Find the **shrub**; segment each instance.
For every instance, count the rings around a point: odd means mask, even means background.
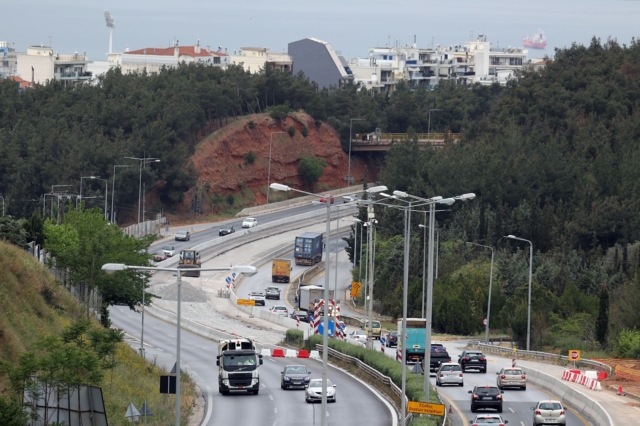
[[[250,151],[246,154],[245,159],[245,164],[253,164],[256,158],[255,154],[251,151]]]
[[[637,330],[623,329],[619,334],[614,343],[614,352],[617,357],[628,358],[640,358],[640,331]]]
[[[301,132],[302,136],[306,138],[308,136],[309,132],[309,130],[307,126],[305,124]]]
[[[293,125],[288,128],[287,132],[291,138],[292,137],[295,135],[295,127]]]
[[[298,173],[305,186],[310,187],[316,184],[322,175],[323,169],[326,165],[325,159],[312,156],[307,157],[301,157],[298,167]]]
[[[256,127],[256,123],[252,120],[250,120],[247,125],[248,125],[249,128],[252,129]]]
[[[267,112],[268,111],[271,118],[275,120],[281,121],[285,119],[288,115],[290,108],[288,103],[284,103],[284,104],[267,108]]]
[[[235,198],[233,194],[228,194],[226,197],[226,201],[229,206],[233,206],[235,201]]]
[[[285,340],[287,343],[298,344],[302,344],[303,342],[303,331],[296,329],[288,329],[286,332]]]
[[[316,128],[320,128],[320,127],[322,123],[322,121],[317,119],[314,122],[314,123],[316,127]]]

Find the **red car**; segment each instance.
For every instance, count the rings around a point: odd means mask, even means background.
[[[331,194],[327,194],[320,198],[320,202],[326,203],[327,201],[328,199],[330,203],[330,204],[334,204],[334,198]]]

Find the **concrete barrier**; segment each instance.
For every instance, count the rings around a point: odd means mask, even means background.
[[[598,402],[593,400],[583,393],[564,383],[561,380],[549,375],[527,367],[522,367],[523,371],[527,374],[527,381],[552,393],[559,396],[562,401],[578,410],[582,413],[591,418],[597,425],[604,426],[613,426],[614,424],[610,416]]]

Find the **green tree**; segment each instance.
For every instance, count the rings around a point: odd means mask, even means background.
[[[23,249],[27,249],[27,243],[28,235],[23,226],[22,221],[16,220],[9,216],[0,217],[0,239],[17,246]]]
[[[319,180],[322,175],[324,166],[326,168],[326,161],[322,158],[311,156],[306,157],[302,157],[299,162],[297,170],[301,180],[302,180],[304,186],[309,189],[313,187]]]
[[[23,411],[23,407],[17,398],[12,398],[6,399],[0,396],[0,424],[7,426],[26,426],[28,423],[28,415]]]
[[[599,299],[599,306],[598,315],[596,319],[596,339],[602,347],[606,347],[607,343],[609,324],[609,293],[607,287],[604,285],[602,285],[600,290]]]

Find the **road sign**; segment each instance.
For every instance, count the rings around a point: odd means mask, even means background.
[[[568,352],[568,356],[569,360],[574,361],[580,361],[581,357],[580,350],[569,350]]]
[[[329,326],[329,336],[333,336],[335,332],[335,328],[334,321],[331,320],[328,322]],[[318,334],[323,335],[324,333],[324,321],[321,321],[318,326],[317,331],[318,329]]]
[[[412,413],[432,415],[439,416],[445,416],[445,408],[444,404],[437,404],[409,401],[407,407],[407,411]]]
[[[255,302],[254,300],[246,299],[238,299],[237,302],[238,305],[255,306]]]
[[[482,322],[482,323],[485,327],[487,324],[487,320],[485,317]]]
[[[360,294],[361,284],[362,286],[361,282],[352,282],[351,287],[351,297],[359,297]]]

